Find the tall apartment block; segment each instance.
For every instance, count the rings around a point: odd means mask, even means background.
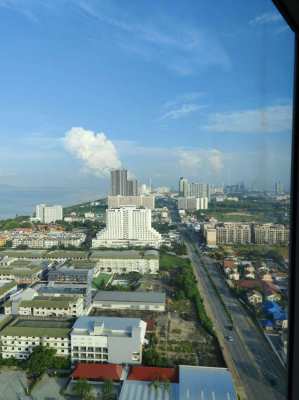
[[[103,247],[116,247],[139,246],[144,247],[148,246],[156,248],[159,248],[161,241],[161,236],[151,225],[151,209],[141,209],[134,206],[128,206],[119,208],[109,209],[106,210],[106,227],[97,234],[96,238],[92,240],[92,248]]]
[[[63,206],[59,205],[48,206],[44,204],[40,204],[36,206],[36,218],[40,220],[40,222],[48,224],[48,223],[52,223],[63,219]]]

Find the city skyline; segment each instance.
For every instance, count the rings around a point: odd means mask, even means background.
[[[31,190],[57,188],[57,197],[52,201],[58,201],[60,196],[71,202],[83,201],[104,195],[108,190],[110,168],[126,167],[141,182],[147,182],[151,178],[155,186],[177,187],[177,176],[185,176],[194,181],[231,184],[242,181],[260,188],[272,189],[274,181],[280,180],[288,190],[289,185],[290,165],[293,45],[293,35],[270,1],[254,1],[246,5],[230,7],[230,0],[223,1],[218,14],[208,3],[190,1],[188,8],[177,1],[154,4],[143,2],[131,2],[125,10],[118,2],[72,1],[54,1],[50,3],[14,0],[0,3],[0,15],[7,23],[0,26],[1,36],[10,38],[0,44],[0,50],[5,56],[0,68],[3,79],[0,127],[1,146],[0,185],[5,197],[5,185]]]

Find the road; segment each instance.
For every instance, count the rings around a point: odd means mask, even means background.
[[[203,291],[203,295],[205,299],[209,303],[209,307],[213,314],[217,332],[222,338],[228,335],[233,337],[233,342],[226,341],[226,346],[237,370],[246,394],[248,400],[286,400],[286,392],[287,372],[281,365],[278,359],[261,333],[253,323],[240,303],[231,293],[213,260],[207,257],[201,256],[196,253],[191,243],[194,245],[193,241],[186,240],[188,251],[194,266]],[[234,326],[233,332],[226,328],[231,323],[218,296],[208,277],[203,265],[208,269],[210,276],[214,282],[233,320]],[[273,385],[274,380],[276,382],[274,387]]]

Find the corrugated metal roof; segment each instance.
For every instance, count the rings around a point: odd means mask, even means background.
[[[96,301],[123,302],[136,302],[157,303],[165,303],[165,293],[161,292],[128,292],[122,291],[124,292],[118,291],[98,291],[94,298],[95,303]]]
[[[160,383],[160,387],[156,388],[153,386],[152,382],[129,380],[125,380],[123,384],[119,398],[119,400],[179,400],[178,393],[178,384],[174,383],[171,383],[168,388],[161,384]]]
[[[232,377],[228,369],[224,368],[203,367],[193,366],[179,366],[179,400],[237,400],[237,396],[233,384]]]

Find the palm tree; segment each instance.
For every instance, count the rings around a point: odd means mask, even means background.
[[[102,399],[105,400],[110,400],[114,398],[113,388],[113,384],[112,380],[108,379],[109,380],[105,380],[102,386]]]
[[[90,399],[92,387],[88,382],[86,379],[80,379],[76,381],[76,382],[73,389],[74,393],[78,396],[83,400],[87,400]]]

